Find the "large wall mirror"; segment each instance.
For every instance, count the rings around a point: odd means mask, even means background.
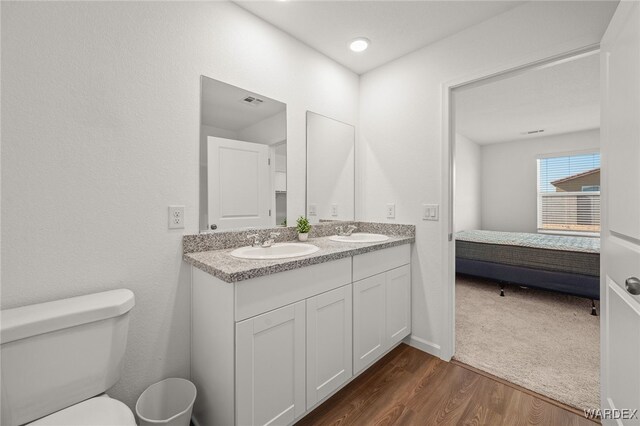
[[[273,99],[203,76],[201,80],[200,160],[200,231],[272,227],[286,224],[287,198],[287,162],[286,105]]]
[[[323,220],[355,220],[355,128],[351,125],[308,111],[306,115],[307,125],[307,201],[306,206],[307,216],[311,222],[316,223]]]

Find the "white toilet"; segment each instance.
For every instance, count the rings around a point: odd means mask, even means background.
[[[136,426],[133,414],[125,404],[107,396],[104,392],[116,383],[120,376],[122,362],[126,346],[130,310],[134,305],[134,294],[129,290],[122,289],[21,307],[2,311],[0,324],[2,401],[1,410],[1,425],[11,426],[29,424],[33,425],[80,426]]]

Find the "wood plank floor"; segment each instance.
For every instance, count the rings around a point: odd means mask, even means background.
[[[576,425],[595,426],[594,422],[535,396],[453,363],[448,363],[409,346],[402,344],[320,406],[299,421],[297,425],[495,425]]]

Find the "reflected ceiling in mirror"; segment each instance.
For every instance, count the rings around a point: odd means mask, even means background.
[[[287,150],[286,119],[286,105],[273,99],[203,76],[201,80],[200,154],[200,232],[207,231],[272,227],[286,224],[287,197],[286,192],[287,172],[286,168]]]
[[[307,216],[312,223],[316,223],[322,220],[355,220],[355,130],[354,126],[308,111],[306,116],[307,123]]]

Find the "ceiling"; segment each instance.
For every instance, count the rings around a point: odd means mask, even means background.
[[[246,128],[256,123],[278,114],[286,109],[285,104],[249,91],[206,77],[202,77],[201,124],[227,130],[236,131]],[[264,101],[257,106],[241,101],[248,96],[254,96]]]
[[[434,42],[502,13],[523,3],[522,1],[294,1],[240,1],[236,4],[298,39],[355,72],[361,74]],[[349,49],[350,42],[356,37],[365,37],[371,40],[370,48],[357,54]]]
[[[599,54],[595,53],[580,58],[524,73],[484,85],[456,91],[455,96],[456,132],[481,145],[533,138],[597,128],[600,126],[600,113]],[[542,133],[527,135],[522,133],[543,129]]]

